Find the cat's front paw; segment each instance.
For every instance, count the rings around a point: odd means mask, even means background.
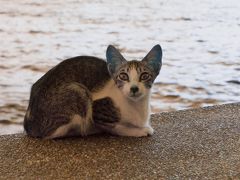
[[[145,136],[149,136],[153,135],[154,131],[152,127],[150,126],[146,127],[144,127],[143,130],[145,132]]]
[[[152,136],[150,135],[152,135],[154,131],[152,127],[150,126],[146,127],[139,128],[139,131],[135,132],[137,133],[133,135],[136,137]]]

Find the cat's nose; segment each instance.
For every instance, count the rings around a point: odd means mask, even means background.
[[[136,94],[139,90],[138,86],[135,85],[131,87],[130,90],[131,92],[135,94],[135,92]]]

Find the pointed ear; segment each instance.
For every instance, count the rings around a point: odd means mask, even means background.
[[[159,45],[155,45],[147,55],[143,58],[142,62],[146,63],[147,66],[154,71],[156,75],[158,75],[162,65],[162,50],[160,45],[158,44]]]
[[[115,47],[111,45],[109,45],[107,49],[106,54],[108,69],[111,75],[112,74],[113,74],[121,64],[123,64],[127,62],[125,59]]]

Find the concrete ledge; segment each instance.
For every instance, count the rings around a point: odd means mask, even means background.
[[[58,178],[97,179],[161,179],[204,178],[225,179],[229,178],[240,179],[240,103],[197,109],[157,114],[152,116],[153,127],[155,128],[155,133],[152,137],[138,138],[117,137],[105,135],[92,136],[84,138],[80,138],[46,141],[29,138],[22,134],[0,136],[0,179],[8,179],[12,178],[17,179],[24,178],[33,179]]]

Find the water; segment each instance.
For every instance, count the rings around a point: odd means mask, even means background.
[[[145,0],[137,1],[123,0],[119,1],[101,0],[81,1],[69,0],[50,1],[12,0],[0,0],[0,37],[1,41],[0,50],[0,134],[22,132],[22,122],[28,101],[30,88],[32,84],[54,65],[66,58],[81,55],[91,55],[105,58],[105,52],[108,45],[112,44],[118,47],[127,59],[141,59],[155,44],[160,43],[163,48],[163,65],[161,73],[153,90],[152,111],[157,112],[184,109],[239,101],[240,95],[240,4],[237,0],[219,0],[213,1],[205,0],[201,1],[193,0],[180,1],[174,0]]]

